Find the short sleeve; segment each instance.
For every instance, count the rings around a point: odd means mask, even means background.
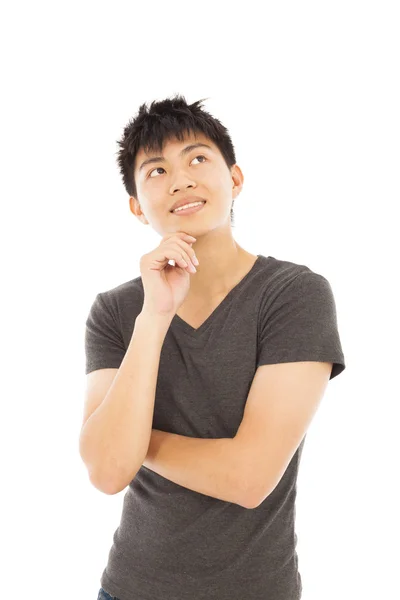
[[[86,322],[85,336],[86,374],[97,369],[108,368],[119,368],[126,352],[121,333],[113,316],[108,307],[106,305],[102,293],[99,293],[92,304]]]
[[[338,330],[336,307],[332,290],[327,278],[310,270],[298,274],[277,293],[272,302],[265,301],[261,303],[259,318],[259,341],[257,366],[267,364],[303,361],[317,361],[333,363],[330,379],[334,378],[345,369],[345,362]]]

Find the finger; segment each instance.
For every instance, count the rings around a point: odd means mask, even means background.
[[[185,260],[191,264],[194,268],[196,271],[196,265],[194,261],[196,257],[195,253],[193,249],[187,242],[178,240],[176,243],[180,248],[182,251],[183,256]]]
[[[193,273],[197,271],[191,262],[190,259],[186,254],[180,247],[179,250],[172,250],[173,255],[172,259],[173,258],[175,262],[175,266],[180,266],[180,267]]]

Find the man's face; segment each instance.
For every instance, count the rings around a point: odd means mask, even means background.
[[[131,211],[143,222],[149,222],[153,228],[163,236],[168,232],[187,231],[201,233],[213,228],[230,225],[230,212],[232,201],[241,190],[243,179],[239,166],[235,165],[229,170],[217,146],[208,137],[198,133],[186,137],[182,142],[174,138],[166,142],[161,153],[157,152],[146,154],[142,148],[138,152],[134,167],[134,173],[137,191],[137,199],[130,198]],[[175,202],[191,195],[198,196],[207,202],[200,211],[186,216],[179,216],[170,212]],[[192,144],[206,144],[189,150],[184,150]],[[158,159],[143,165],[144,162],[162,156],[164,160]]]

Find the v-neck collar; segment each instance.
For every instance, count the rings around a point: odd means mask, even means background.
[[[175,326],[177,327],[190,336],[195,339],[199,338],[209,327],[219,314],[232,299],[235,294],[241,289],[249,277],[258,267],[261,261],[265,258],[270,258],[262,255],[257,255],[257,258],[249,271],[244,276],[228,293],[200,326],[196,328],[193,327],[179,316],[178,314],[175,314],[171,322],[171,326]]]

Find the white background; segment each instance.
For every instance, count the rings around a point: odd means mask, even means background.
[[[116,164],[117,140],[142,103],[181,93],[189,103],[208,97],[204,107],[229,129],[245,179],[243,191],[236,200],[234,238],[249,252],[305,264],[328,279],[335,295],[339,328],[347,369],[331,382],[308,433],[298,477],[297,524],[299,565],[303,582],[303,600],[394,598],[398,592],[399,534],[398,448],[399,274],[398,224],[400,147],[399,142],[399,21],[396,2],[331,2],[238,3],[130,2],[12,2],[2,8],[0,31],[2,66],[1,122],[2,378],[2,597],[95,600],[121,511],[124,493],[109,497],[91,486],[78,450],[85,384],[84,330],[87,314],[96,294],[140,275],[139,258],[160,242],[159,235],[132,215]]]

